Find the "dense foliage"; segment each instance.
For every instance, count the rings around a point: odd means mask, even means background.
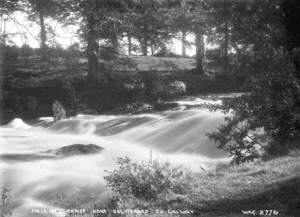
[[[188,208],[189,195],[191,195],[193,178],[189,171],[184,171],[183,168],[177,167],[173,167],[168,163],[161,163],[157,161],[137,163],[132,161],[127,157],[117,159],[118,168],[112,171],[108,172],[108,174],[105,178],[109,187],[111,187],[114,197],[117,203],[117,208],[122,209],[147,209],[152,211],[158,209],[181,208]]]
[[[251,77],[251,84],[250,82],[251,91],[239,97],[231,99],[224,100],[221,108],[226,114],[230,113],[226,120],[226,124],[220,127],[219,131],[210,134],[210,137],[220,143],[220,148],[228,150],[233,157],[236,163],[252,160],[262,155],[266,155],[270,154],[275,155],[285,154],[290,148],[294,148],[298,146],[297,139],[299,139],[300,119],[300,94],[299,83],[294,73],[295,69],[292,63],[287,59],[283,57],[278,57],[267,62],[264,58],[256,61],[264,61],[264,67],[259,67],[263,72]]]
[[[239,163],[246,161],[252,160],[260,156],[278,155],[287,153],[290,148],[298,148],[300,121],[300,89],[299,70],[295,62],[295,49],[289,52],[286,44],[289,37],[285,35],[284,25],[283,25],[286,15],[283,10],[283,5],[281,1],[267,1],[264,3],[255,2],[244,8],[243,17],[240,17],[246,25],[245,30],[253,30],[252,32],[242,31],[243,26],[239,26],[237,32],[233,34],[235,42],[242,40],[244,48],[236,55],[237,61],[233,66],[233,70],[237,76],[239,72],[246,74],[247,80],[247,92],[241,96],[231,99],[225,100],[221,108],[225,113],[230,114],[226,120],[226,124],[220,127],[218,131],[210,134],[209,136],[220,143],[219,147],[228,151],[234,158],[234,162]],[[239,10],[243,10],[242,5],[239,5]]]

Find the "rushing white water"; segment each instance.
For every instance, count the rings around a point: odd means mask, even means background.
[[[105,201],[107,194],[103,177],[106,174],[104,170],[114,169],[116,157],[128,156],[137,161],[149,160],[150,151],[153,158],[162,161],[169,161],[174,164],[181,164],[195,171],[200,171],[200,168],[204,168],[216,162],[227,159],[225,153],[217,149],[215,144],[206,137],[206,133],[215,129],[223,120],[223,115],[217,111],[213,113],[203,108],[199,109],[178,110],[163,112],[155,114],[123,115],[110,116],[104,115],[95,116],[87,115],[78,115],[72,118],[53,123],[51,118],[41,118],[35,123],[30,125],[25,123],[20,119],[13,120],[10,124],[0,127],[0,148],[1,162],[0,166],[1,186],[9,186],[13,198],[17,203],[13,216],[19,217],[32,216],[30,209],[39,208],[59,208],[65,206],[66,200],[62,199],[61,203],[56,202],[63,197],[77,199],[78,204],[84,204],[93,201]],[[81,155],[58,158],[50,158],[47,151],[61,148],[73,144],[94,144],[104,148],[102,152],[90,155]],[[180,101],[180,105],[184,105],[184,101]],[[186,101],[190,105],[192,101]]]

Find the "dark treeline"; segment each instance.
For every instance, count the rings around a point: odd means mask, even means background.
[[[219,58],[217,62],[222,64],[225,70],[230,71],[229,67],[236,59],[246,55],[255,55],[256,50],[265,46],[281,45],[283,35],[279,28],[283,27],[281,22],[283,6],[281,1],[236,1],[188,0],[129,0],[125,1],[117,0],[110,1],[106,0],[82,0],[78,1],[68,0],[64,1],[58,0],[45,1],[39,0],[10,0],[1,2],[1,12],[8,15],[19,10],[27,13],[29,19],[34,21],[40,25],[40,31],[39,38],[42,57],[46,55],[45,49],[50,45],[48,37],[51,31],[45,22],[45,18],[51,18],[67,25],[76,23],[80,25],[80,33],[86,48],[86,52],[89,62],[89,79],[94,80],[98,66],[97,58],[113,57],[106,52],[116,54],[120,52],[120,39],[127,39],[127,50],[130,55],[135,50],[146,56],[150,54],[161,53],[166,55],[166,46],[174,37],[182,40],[182,56],[186,56],[186,48],[192,45],[196,46],[196,52],[197,68],[199,73],[203,73],[203,59],[210,57]],[[204,35],[217,49],[210,49],[207,53],[208,57],[204,51]],[[189,33],[195,35],[195,41],[191,44],[185,39]]]

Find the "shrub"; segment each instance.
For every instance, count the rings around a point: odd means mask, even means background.
[[[145,98],[149,101],[154,100],[152,101],[156,101],[159,97],[160,98],[163,92],[163,79],[159,72],[158,72],[154,70],[154,71],[145,72],[141,73],[141,80],[145,85]]]
[[[0,217],[8,217],[12,215],[12,210],[11,199],[9,193],[9,189],[7,188],[3,188],[1,192],[1,196],[0,213]]]
[[[20,49],[18,47],[14,46],[6,46],[0,45],[0,47],[2,54],[4,58],[4,62],[5,60],[9,60],[17,58],[20,54]]]
[[[160,163],[157,161],[147,163],[145,162],[139,163],[133,162],[127,157],[117,159],[118,168],[112,171],[108,172],[108,174],[105,178],[106,182],[113,192],[114,198],[119,209],[146,209],[150,210],[157,209],[162,209],[187,207],[189,203],[189,197],[192,191],[192,177],[190,172],[186,171],[179,167],[173,167],[168,163]]]
[[[140,101],[144,98],[145,86],[145,85],[142,80],[138,77],[133,77],[128,80],[129,79],[123,79],[129,81],[121,81],[122,83],[122,89],[124,89],[125,90],[121,92],[127,93],[126,94],[124,97],[128,98],[129,101],[133,101],[136,102]]]

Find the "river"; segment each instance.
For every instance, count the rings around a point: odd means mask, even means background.
[[[168,161],[175,165],[181,165],[197,172],[211,167],[218,162],[228,160],[227,154],[216,148],[216,144],[207,138],[206,133],[213,131],[224,121],[224,115],[220,112],[211,112],[207,109],[202,107],[186,109],[186,106],[208,103],[220,103],[219,100],[207,100],[195,97],[178,101],[179,108],[158,113],[131,115],[79,115],[52,124],[52,117],[43,117],[29,124],[20,119],[15,119],[8,124],[0,127],[0,157],[1,162],[0,167],[1,181],[0,185],[10,188],[10,194],[15,204],[13,216],[18,217],[32,216],[31,209],[54,208],[63,208],[59,201],[65,201],[69,198],[76,198],[77,203],[84,204],[94,201],[105,201],[108,197],[109,192],[105,186],[103,176],[107,173],[104,171],[114,169],[117,157],[128,156],[137,161],[152,159],[162,161]],[[94,144],[104,148],[100,153],[87,155],[79,155],[56,158],[49,157],[49,152],[74,144]],[[48,215],[33,215],[37,216],[50,216]]]

